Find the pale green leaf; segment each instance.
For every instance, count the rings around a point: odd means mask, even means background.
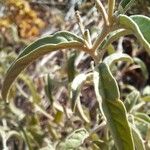
[[[132,31],[128,29],[119,29],[114,31],[110,33],[109,34],[107,38],[106,38],[102,44],[102,49],[104,49],[108,48],[109,45],[113,42],[120,38],[120,37],[132,34]]]
[[[144,122],[149,125],[150,125],[150,118],[147,114],[138,112],[136,114],[135,112],[135,117],[140,119],[142,121],[143,119],[143,123]]]
[[[82,73],[78,75],[77,75],[72,82],[71,87],[71,97],[72,109],[74,112],[76,106],[78,110],[78,111],[82,118],[83,119],[88,123],[89,123],[89,119],[87,117],[84,113],[80,100],[80,91],[83,84],[87,79],[89,76],[89,74],[86,74]]]
[[[115,144],[118,150],[134,150],[134,145],[131,131],[128,120],[127,119],[127,113],[124,105],[122,101],[120,100],[119,99],[118,87],[116,82],[109,69],[107,65],[103,63],[100,63],[96,70],[99,74],[99,79],[97,79],[98,85],[99,83],[99,87],[96,86],[95,88],[98,88],[98,89],[94,91],[99,91],[99,94],[102,98],[102,100],[98,100],[99,102],[102,101],[101,102],[100,106],[106,119],[110,130],[112,135],[115,142]],[[99,96],[96,97],[99,99]],[[98,92],[97,93],[96,95],[98,95]]]
[[[119,9],[118,7],[120,13],[124,13],[132,6],[135,1],[136,0],[122,0],[119,5]]]
[[[134,34],[137,38],[147,51],[150,55],[150,36],[149,32],[150,30],[150,18],[146,17],[147,16],[137,15],[131,16],[129,17],[125,15],[119,15],[119,18],[118,16],[120,26],[126,29],[128,29],[132,30],[132,34]]]
[[[150,18],[146,16],[140,15],[132,15],[134,16],[130,16],[132,20],[136,23],[140,30],[146,40],[150,43],[150,37],[149,33],[150,29]]]
[[[56,150],[73,150],[78,149],[81,145],[82,144],[83,144],[85,139],[89,136],[89,133],[85,130],[87,129],[81,128],[83,129],[79,129],[75,131],[66,138],[65,141],[63,141],[57,145]]]
[[[34,103],[39,104],[41,99],[39,93],[37,92],[34,84],[28,76],[29,75],[21,74],[19,77],[20,79],[24,81],[24,82],[28,87],[31,93],[32,97]]]
[[[133,58],[133,59],[136,64],[139,65],[140,68],[145,79],[147,80],[149,77],[148,69],[147,68],[144,62],[140,59],[136,57]]]
[[[114,53],[106,57],[103,61],[105,63],[111,68],[116,62],[121,61],[127,61],[125,62],[133,63],[133,60],[129,55],[121,53]]]
[[[136,149],[137,150],[145,150],[144,142],[141,135],[140,134],[138,130],[139,129],[137,129],[132,125],[131,124],[132,129],[131,127],[132,130],[133,138]]]
[[[148,85],[144,87],[142,94],[145,95],[149,95],[150,97],[150,85]]]
[[[52,105],[54,101],[52,93],[53,85],[52,84],[52,80],[49,75],[48,73],[47,77],[47,81],[45,82],[47,82],[45,86],[45,92],[47,96],[50,103],[50,105]]]
[[[71,52],[68,58],[67,64],[67,68],[68,78],[69,83],[72,82],[73,78],[74,79],[76,71],[75,70],[75,62],[76,56],[76,52]]]
[[[142,100],[146,102],[150,102],[150,96],[146,96],[142,97]]]
[[[138,91],[136,90],[133,91],[127,95],[127,96],[124,102],[127,112],[133,111],[132,110],[132,109],[136,103],[137,101],[140,97],[140,95]]]
[[[120,95],[118,85],[109,68],[107,64],[103,63],[102,63],[98,66],[99,78],[99,90],[100,94],[102,97],[102,99],[107,99],[113,101],[120,98]]]
[[[80,38],[73,34],[68,32],[59,32],[55,34],[54,35],[42,38],[36,41],[27,47],[22,51],[18,57],[12,64],[8,70],[5,77],[4,84],[3,82],[2,95],[3,99],[5,100],[7,99],[7,95],[10,88],[10,87],[19,74],[32,62],[36,59],[50,52],[61,49],[68,48],[72,48],[85,50],[84,41]]]

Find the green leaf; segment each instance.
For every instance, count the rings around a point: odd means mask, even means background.
[[[80,115],[81,115],[82,119],[88,123],[89,123],[89,119],[87,117],[84,113],[83,109],[81,105],[80,98],[80,91],[83,84],[87,79],[89,76],[89,74],[86,74],[82,73],[78,75],[74,78],[74,79],[71,85],[71,97],[72,109],[74,112],[76,106],[78,110]]]
[[[136,103],[137,101],[140,97],[140,95],[138,91],[136,90],[132,91],[129,95],[128,94],[124,102],[127,112],[131,112],[132,110],[132,109]]]
[[[132,30],[132,34],[134,34],[137,38],[147,51],[150,55],[150,33],[149,35],[150,27],[150,18],[149,18],[145,16],[140,15],[136,15],[129,17],[125,15],[119,15],[119,18],[118,16],[120,26],[126,29],[128,29]]]
[[[131,18],[138,26],[145,39],[150,43],[150,36],[148,32],[149,30],[150,32],[150,18],[146,16],[140,15],[134,15],[129,17],[131,17]]]
[[[149,125],[150,125],[150,118],[147,114],[138,112],[136,114],[135,112],[135,117],[140,119],[142,121],[143,119],[143,123],[144,122]]]
[[[131,63],[133,63],[133,60],[129,55],[121,53],[116,52],[118,53],[114,53],[106,57],[103,61],[105,63],[111,68],[116,62],[121,61],[125,61]]]
[[[76,56],[76,52],[71,52],[71,53],[68,59],[67,63],[67,67],[68,79],[69,83],[72,82],[73,78],[74,79],[76,71],[75,70],[75,62]]]
[[[150,96],[146,96],[142,97],[142,100],[146,102],[150,102]]]
[[[150,77],[149,76],[148,70],[144,62],[140,59],[136,57],[133,58],[133,59],[135,63],[139,65],[143,75],[146,80]]]
[[[53,86],[52,85],[52,80],[49,75],[48,73],[47,78],[47,84],[45,86],[45,92],[49,100],[50,104],[51,105],[52,105],[54,101],[52,93]]]
[[[83,129],[79,129],[75,131],[70,135],[67,137],[65,141],[58,144],[56,148],[56,150],[74,150],[79,148],[81,144],[83,144],[85,139],[89,136],[89,133],[85,130],[87,129],[81,128]]]
[[[132,137],[132,135],[128,120],[127,119],[127,113],[124,105],[120,99],[119,101],[119,93],[117,84],[108,67],[105,63],[101,63],[97,68],[95,71],[98,72],[99,76],[99,79],[97,79],[98,86],[95,85],[95,88],[99,88],[94,90],[100,92],[96,94],[97,98],[98,99],[99,99],[101,95],[102,100],[97,100],[102,103],[99,104],[107,121],[108,125],[112,135],[115,142],[115,144],[118,150],[134,150],[134,145]]]
[[[83,51],[87,48],[84,46],[84,42],[82,39],[75,35],[71,33],[67,32],[59,32],[55,34],[54,35],[42,38],[36,41],[27,47],[22,51],[18,57],[12,64],[8,70],[5,77],[4,84],[3,82],[2,95],[3,99],[5,100],[7,99],[7,95],[10,88],[10,87],[19,74],[32,62],[36,59],[50,52],[61,49],[69,48],[82,49]]]
[[[119,89],[117,83],[110,70],[107,64],[103,63],[102,63],[98,66],[99,78],[100,78],[99,87],[100,94],[102,97],[102,99],[105,99],[115,101],[117,98],[118,100],[120,96]]]
[[[39,104],[41,99],[39,94],[36,90],[35,86],[31,79],[30,79],[28,75],[24,74],[21,74],[19,77],[20,79],[24,81],[24,82],[28,87],[31,93],[32,97],[32,101],[37,104]]]
[[[132,130],[133,138],[135,146],[137,150],[145,150],[144,142],[138,130],[139,129],[137,129],[132,125],[131,124],[132,129],[131,127]]]
[[[135,1],[136,0],[122,0],[119,5],[119,9],[118,7],[120,13],[124,13],[132,6]]]
[[[103,44],[102,46],[102,50],[103,49],[109,48],[107,47],[113,42],[120,38],[120,37],[125,36],[133,33],[131,32],[133,31],[126,29],[119,29],[114,31],[110,33],[109,33],[108,37],[104,40],[102,44]]]

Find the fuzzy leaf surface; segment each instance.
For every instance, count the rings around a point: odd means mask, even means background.
[[[89,136],[89,133],[85,130],[87,129],[82,128],[84,129],[79,129],[75,131],[70,135],[68,136],[64,142],[59,143],[57,147],[56,146],[56,150],[74,150],[79,148],[82,143],[83,145],[84,140]]]
[[[131,63],[133,63],[133,61],[131,57],[129,55],[121,53],[114,53],[110,55],[105,58],[104,61],[110,68],[117,62],[120,61],[125,61]]]
[[[22,51],[18,57],[12,64],[8,70],[5,77],[4,84],[3,82],[2,95],[3,99],[5,100],[7,99],[7,95],[10,88],[10,87],[19,74],[32,62],[38,58],[50,52],[57,50],[69,48],[74,48],[79,50],[80,49],[85,50],[84,42],[82,39],[75,35],[69,32],[62,31],[60,32],[53,34],[55,35],[45,37],[40,39],[39,39],[28,46]]]
[[[122,0],[119,5],[119,10],[121,13],[125,13],[132,5],[135,1],[136,0]]]
[[[149,35],[150,27],[150,18],[147,17],[142,15],[134,15],[129,17],[125,15],[119,15],[118,19],[120,26],[126,29],[132,30],[132,34],[134,34],[137,38],[147,51],[150,55],[150,33]]]
[[[97,82],[98,82],[99,86],[98,88],[100,96],[102,97],[102,100],[97,100],[103,102],[99,105],[102,109],[104,116],[106,119],[110,130],[112,135],[115,142],[115,144],[118,150],[134,150],[134,145],[131,131],[128,120],[127,119],[127,113],[124,105],[122,101],[119,99],[118,88],[117,84],[109,69],[109,67],[104,63],[100,63],[96,70],[99,74],[99,78]],[[94,87],[97,88],[97,87],[98,86]],[[97,98],[99,98],[98,95]]]

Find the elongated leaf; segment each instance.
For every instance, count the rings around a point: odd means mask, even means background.
[[[150,85],[148,85],[144,87],[142,94],[146,96],[146,95],[149,96],[150,96]]]
[[[122,0],[119,5],[119,10],[121,13],[125,13],[132,5],[135,1],[136,0]]]
[[[119,97],[117,84],[110,71],[108,67],[105,63],[100,63],[96,70],[97,71],[99,75],[99,79],[97,81],[99,85],[98,89],[95,91],[99,91],[100,96],[101,94],[102,99],[102,104],[100,104],[100,107],[102,107],[102,109],[104,116],[105,116],[112,135],[115,142],[115,144],[118,150],[134,150],[134,146],[133,142],[132,135],[127,118],[127,113],[124,105],[120,99],[119,101]],[[97,87],[98,86],[94,87],[97,88]],[[95,94],[98,95],[98,94],[99,93]],[[99,98],[99,96],[96,97]],[[97,100],[100,101],[101,101],[101,100]]]
[[[47,84],[45,86],[45,92],[49,100],[50,104],[51,105],[52,105],[54,101],[52,93],[53,86],[52,85],[52,80],[48,74],[47,76]]]
[[[136,57],[133,58],[133,59],[135,63],[139,65],[143,75],[146,80],[150,77],[149,76],[147,68],[144,62],[140,59]]]
[[[102,97],[102,99],[107,99],[112,101],[116,101],[115,100],[120,98],[119,88],[118,87],[117,83],[110,70],[107,64],[103,63],[101,63],[98,67],[99,77],[100,75],[99,80],[100,78],[99,85],[99,90],[100,94]]]
[[[126,61],[130,63],[133,63],[133,61],[131,57],[129,55],[121,53],[114,53],[106,57],[103,61],[104,62],[111,68],[116,62],[121,61]]]
[[[143,122],[144,122],[149,125],[150,125],[150,118],[147,114],[138,112],[139,113],[135,113],[135,117],[141,119],[139,120],[143,120]]]
[[[142,97],[142,100],[146,102],[150,102],[150,96],[146,96]]]
[[[86,80],[87,78],[86,74],[82,73],[78,75],[74,78],[74,79],[71,85],[71,93],[72,107],[73,111],[75,109],[76,101],[79,95],[81,88],[83,84]]]
[[[138,99],[140,96],[138,91],[135,90],[133,91],[128,95],[127,96],[124,102],[127,112],[130,112],[136,103]]]
[[[87,117],[84,113],[80,100],[80,91],[83,84],[89,76],[90,75],[82,73],[78,75],[74,78],[74,79],[71,85],[71,98],[72,102],[71,100],[72,106],[72,110],[75,111],[75,107],[77,107],[78,111],[82,118],[82,119],[88,123],[89,123],[89,119]]]
[[[27,75],[23,74],[19,76],[20,79],[24,81],[24,83],[28,86],[32,96],[33,100],[34,103],[39,104],[41,99],[39,93],[37,93],[36,89],[33,82],[32,81]]]
[[[150,36],[148,32],[149,30],[150,32],[150,18],[142,15],[132,15],[134,16],[130,16],[133,21],[137,24],[145,39],[150,43]]]
[[[64,142],[59,143],[59,144],[56,148],[56,150],[73,150],[78,149],[81,144],[83,144],[84,140],[89,136],[88,131],[87,133],[86,129],[82,128],[83,129],[79,129],[75,131],[70,135],[68,136]]]
[[[133,128],[133,125],[131,125],[132,129],[133,138],[135,145],[136,149],[139,150],[145,150],[144,142],[138,130],[138,128],[137,130],[134,126]]]
[[[72,48],[85,50],[84,41],[80,38],[73,34],[68,32],[59,32],[51,36],[45,37],[36,41],[24,49],[18,57],[12,64],[8,70],[3,84],[2,92],[2,96],[5,101],[7,99],[7,95],[11,85],[18,75],[32,62],[36,59],[46,54],[55,50],[67,48]]]
[[[120,38],[120,37],[132,34],[132,31],[128,29],[119,29],[110,33],[109,34],[106,40],[104,40],[102,47],[102,49],[106,49],[110,44]]]
[[[129,17],[125,15],[119,15],[119,22],[122,28],[123,26],[124,28],[132,30],[133,33],[144,47],[150,55],[150,33],[149,35],[150,27],[150,18],[146,17],[147,16],[138,15],[134,15],[130,17]]]
[[[68,79],[69,83],[73,81],[71,80],[73,80],[75,76],[75,71],[76,73],[75,68],[75,62],[76,56],[76,52],[72,52],[69,57],[67,63],[67,67]]]

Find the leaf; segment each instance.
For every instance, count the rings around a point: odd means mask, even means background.
[[[146,102],[150,102],[150,96],[146,96],[142,97],[142,100]]]
[[[56,150],[74,150],[79,148],[82,143],[83,145],[84,140],[89,136],[89,133],[85,130],[87,129],[82,128],[80,129],[79,129],[75,131],[70,135],[67,137],[65,141],[58,144],[56,148]]]
[[[133,125],[131,125],[132,129],[131,127],[132,130],[133,138],[135,146],[137,150],[145,150],[144,142],[138,130],[138,128],[137,130],[134,126],[133,128]]]
[[[133,91],[129,94],[127,96],[124,102],[127,112],[131,112],[132,110],[132,109],[136,103],[140,96],[139,92],[136,90]]]
[[[32,97],[34,103],[39,104],[41,99],[39,93],[37,92],[33,82],[32,81],[27,75],[23,74],[19,76],[20,79],[24,81],[24,82],[28,87],[31,93]]]
[[[150,97],[150,85],[148,85],[144,87],[142,94],[145,95],[149,95]]]
[[[123,28],[132,30],[132,32],[137,38],[147,51],[150,55],[150,33],[149,35],[150,27],[150,18],[146,17],[147,16],[138,15],[134,15],[130,17],[129,17],[125,15],[119,15],[119,18],[118,16],[119,23]]]
[[[83,109],[81,105],[80,98],[80,94],[79,96],[81,88],[83,84],[87,79],[89,76],[89,74],[86,74],[82,73],[78,75],[74,78],[74,79],[71,85],[71,95],[72,109],[74,112],[76,106],[83,120],[87,122],[88,123],[89,123],[89,119],[87,117],[84,113]]]
[[[136,114],[135,112],[135,117],[140,119],[142,121],[143,119],[143,123],[144,122],[149,125],[150,125],[150,118],[147,114],[138,112]]]
[[[52,80],[49,75],[48,73],[47,78],[47,84],[45,86],[45,92],[47,96],[50,103],[50,105],[52,105],[54,101],[52,93],[53,86],[52,85]]]
[[[102,104],[101,102],[100,106],[106,119],[113,138],[115,142],[115,144],[118,150],[134,150],[134,145],[132,137],[132,135],[128,120],[127,119],[127,113],[125,107],[122,102],[119,98],[121,96],[119,96],[117,84],[108,67],[105,63],[100,63],[102,64],[99,64],[96,70],[99,74],[99,79],[97,79],[97,81],[99,85],[99,87],[95,86],[95,88],[99,88],[95,91],[99,91],[99,95],[102,97]],[[97,96],[98,94],[98,93],[96,94]],[[99,96],[96,97],[99,98]],[[97,100],[100,101],[101,101],[101,100]]]
[[[133,58],[133,59],[135,63],[139,65],[143,75],[146,80],[149,78],[149,74],[146,66],[144,62],[140,59],[136,57]]]
[[[72,82],[73,78],[74,79],[76,71],[75,70],[75,62],[76,56],[76,52],[71,52],[71,53],[68,59],[67,63],[67,67],[68,79],[69,83]]]
[[[82,84],[86,81],[87,77],[86,74],[82,73],[78,75],[74,78],[74,79],[71,85],[71,94],[72,106],[72,110],[74,110],[75,109],[76,101],[79,95],[81,88]]]
[[[119,9],[118,7],[119,12],[124,13],[132,6],[135,1],[136,0],[122,0],[119,5]]]
[[[27,47],[22,51],[18,57],[12,64],[8,70],[5,77],[4,84],[3,82],[2,95],[3,99],[5,100],[7,99],[7,95],[10,88],[10,87],[19,74],[32,62],[36,59],[50,52],[60,49],[70,48],[81,49],[84,51],[86,49],[84,45],[84,41],[80,38],[73,34],[68,32],[59,32],[55,34],[54,35],[42,38],[36,41]]]
[[[131,30],[123,29],[119,29],[115,31],[109,33],[108,37],[106,38],[102,44],[103,44],[102,47],[102,49],[106,49],[111,43],[115,41],[119,38],[123,36],[125,36],[133,33],[132,32]]]
[[[102,63],[98,66],[99,78],[100,79],[99,86],[99,90],[100,94],[102,97],[102,99],[108,99],[106,100],[116,101],[114,100],[119,99],[120,95],[119,90],[117,83],[110,70],[107,64],[103,63]]]
[[[114,53],[106,57],[103,61],[105,63],[111,68],[112,68],[112,67],[116,62],[121,61],[126,61],[130,63],[133,63],[133,60],[129,55],[121,53],[116,52],[118,53]]]
[[[140,15],[134,15],[129,17],[131,17],[131,18],[138,26],[145,39],[150,43],[150,36],[148,32],[149,30],[150,32],[150,18],[146,16]]]

